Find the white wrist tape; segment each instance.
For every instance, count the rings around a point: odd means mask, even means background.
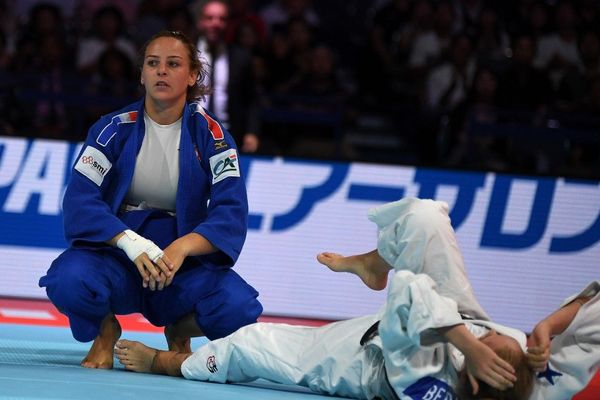
[[[125,230],[124,233],[117,242],[117,247],[123,250],[133,262],[141,253],[146,253],[153,262],[157,262],[164,254],[162,250],[153,242],[143,237],[131,230]]]

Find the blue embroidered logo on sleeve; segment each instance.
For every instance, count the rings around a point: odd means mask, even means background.
[[[403,392],[403,394],[409,397],[413,400],[458,400],[452,388],[446,383],[433,377],[424,377],[408,387]]]

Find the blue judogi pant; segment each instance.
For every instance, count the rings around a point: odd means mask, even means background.
[[[102,320],[111,312],[118,315],[140,312],[155,326],[164,326],[174,323],[187,314],[194,313],[196,322],[209,339],[224,337],[241,327],[255,322],[263,309],[257,298],[258,292],[230,268],[215,269],[213,262],[219,255],[187,258],[169,286],[160,291],[153,291],[142,287],[142,279],[135,265],[122,250],[108,246],[96,248],[72,247],[63,252],[52,264],[45,276],[40,279],[40,286],[46,288],[47,294],[55,306],[69,318],[71,330],[75,339],[84,342],[95,339],[98,334]],[[121,219],[141,235],[153,241],[163,249],[177,238],[175,218],[166,213],[153,211],[131,211],[122,215]]]

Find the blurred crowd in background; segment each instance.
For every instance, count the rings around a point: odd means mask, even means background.
[[[256,112],[257,153],[334,160],[344,160],[588,178],[600,178],[600,2],[596,0],[563,1],[511,0],[231,0],[225,39],[230,46],[239,47],[251,57],[252,73],[249,78],[253,94],[247,106]],[[201,34],[197,25],[202,2],[181,0],[113,0],[0,1],[0,135],[84,141],[89,126],[101,116],[141,97],[138,47],[161,29],[180,30],[196,41]]]

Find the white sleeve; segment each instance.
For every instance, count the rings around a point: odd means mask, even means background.
[[[548,371],[537,378],[530,400],[562,400],[573,396],[584,388],[597,372],[600,367],[600,280],[591,283],[583,290],[577,294],[569,297],[563,302],[564,306],[578,296],[594,296],[591,300],[582,306],[571,323],[563,333],[553,338],[551,345],[551,353]]]
[[[408,271],[398,271],[390,284],[385,312],[379,326],[379,333],[382,345],[386,371],[390,383],[398,394],[400,388],[407,388],[424,377],[433,376],[440,378],[451,379],[447,369],[448,350],[449,346],[441,342],[443,338],[434,329],[461,324],[462,320],[457,311],[456,301],[437,294],[435,284],[429,276],[421,274],[416,275]]]
[[[416,275],[408,271],[399,271],[394,276],[389,288],[385,311],[379,326],[379,333],[386,353],[392,355],[397,354],[398,357],[403,357],[403,352],[410,347],[416,348],[432,344],[443,339],[436,333],[435,328],[447,327],[463,323],[462,319],[458,312],[456,302],[437,293],[435,283],[429,276],[422,274]]]

